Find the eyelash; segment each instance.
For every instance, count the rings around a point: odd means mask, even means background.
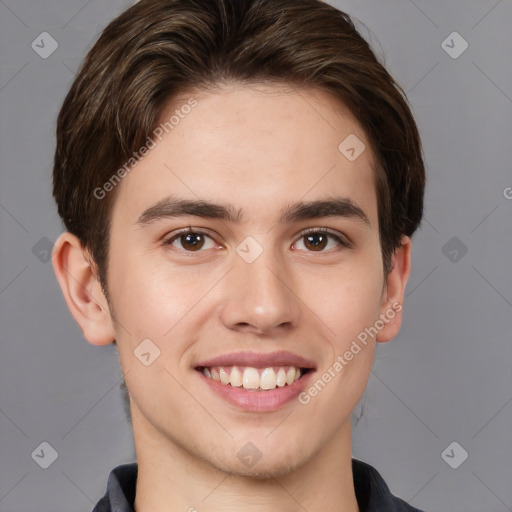
[[[327,227],[319,227],[317,228],[309,228],[301,232],[298,236],[297,241],[311,234],[325,234],[329,236],[339,243],[342,248],[351,248],[351,243],[336,232]],[[192,229],[189,225],[189,227],[173,234],[165,239],[163,243],[166,246],[171,246],[174,241],[182,236],[189,234],[204,235],[210,238],[212,238],[208,233],[199,229]],[[178,251],[192,254],[196,252],[205,252],[201,250],[195,251],[190,251],[177,249]],[[320,253],[326,253],[330,251],[318,251]],[[317,251],[307,251],[313,253]]]

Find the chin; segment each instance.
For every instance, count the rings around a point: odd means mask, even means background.
[[[233,476],[248,477],[261,481],[275,478],[285,476],[291,473],[304,463],[304,452],[293,455],[279,455],[274,451],[271,457],[267,456],[262,452],[261,457],[253,466],[246,465],[236,456],[231,459],[217,462],[209,461],[212,466],[225,473],[228,473]]]
[[[254,468],[248,469],[240,466],[240,464],[235,464],[230,468],[223,471],[228,472],[233,476],[236,476],[250,478],[256,480],[264,481],[285,476],[291,474],[296,468],[298,464],[285,464],[276,461],[275,463],[270,463],[264,464],[258,463]]]

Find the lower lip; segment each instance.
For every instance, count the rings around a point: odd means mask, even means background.
[[[226,385],[211,378],[206,377],[202,372],[196,370],[200,377],[210,388],[214,392],[229,403],[245,411],[258,412],[266,412],[276,410],[295,399],[303,390],[314,372],[315,371],[311,370],[296,381],[290,385],[286,385],[282,387],[277,387],[273,390],[261,391],[247,390],[242,387],[234,387],[230,385]]]

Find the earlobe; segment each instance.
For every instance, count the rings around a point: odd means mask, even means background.
[[[115,336],[112,321],[107,302],[96,275],[91,266],[86,252],[76,236],[68,232],[64,232],[60,235],[55,244],[52,254],[52,265],[66,302],[71,313],[82,331],[84,336],[92,345],[104,345],[114,342]]]
[[[380,317],[384,325],[375,338],[377,342],[386,342],[392,340],[398,333],[400,329],[402,321],[402,306],[405,292],[405,288],[410,274],[411,242],[410,237],[403,235],[401,246],[396,249],[392,258],[392,268],[386,280],[386,284],[381,305],[381,313]]]

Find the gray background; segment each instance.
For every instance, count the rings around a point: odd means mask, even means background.
[[[512,510],[512,259],[512,142],[512,2],[508,0],[332,0],[333,4],[359,19],[358,27],[408,94],[424,143],[428,177],[425,220],[413,240],[413,269],[406,293],[404,325],[397,339],[379,346],[365,397],[365,415],[353,431],[353,455],[374,465],[383,475],[393,492],[412,504],[429,511],[499,512]],[[62,229],[50,191],[56,115],[80,63],[104,26],[131,2],[124,0],[0,0],[0,104],[1,156],[0,223],[1,227],[0,264],[1,351],[0,366],[0,504],[1,512],[89,511],[104,493],[108,474],[115,465],[135,461],[131,429],[126,419],[120,390],[121,374],[114,346],[94,347],[85,341],[66,307],[52,269],[48,251]],[[44,60],[30,45],[45,30],[59,43],[56,51]],[[42,469],[31,455],[45,441],[57,451],[58,457],[48,469]],[[457,59],[449,55],[441,44],[455,30],[470,45]],[[447,39],[451,53],[461,51],[461,39]],[[449,466],[460,463],[465,449],[469,456],[456,470]]]

